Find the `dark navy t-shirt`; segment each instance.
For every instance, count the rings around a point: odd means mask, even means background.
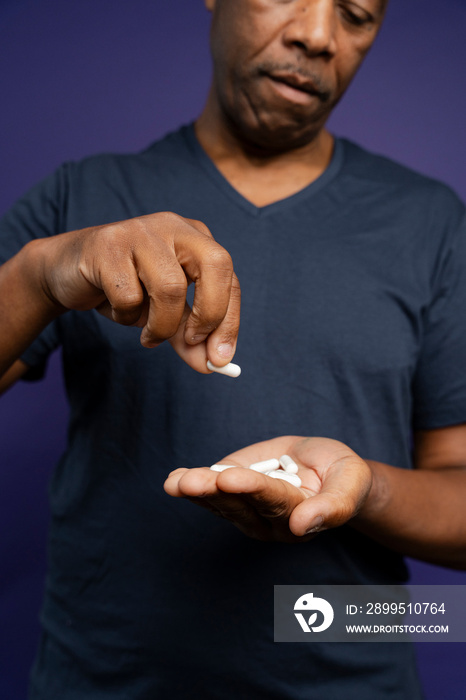
[[[65,165],[21,200],[2,221],[0,255],[5,260],[29,239],[168,210],[204,222],[231,255],[242,287],[241,330],[235,359],[243,369],[240,379],[200,375],[184,364],[167,343],[151,351],[139,345],[140,330],[116,325],[94,311],[66,313],[47,328],[22,358],[39,375],[51,350],[61,345],[71,414],[68,447],[53,475],[50,492],[52,518],[49,546],[49,569],[42,618],[44,632],[33,675],[32,700],[153,700],[157,698],[230,700],[238,697],[273,700],[414,700],[420,696],[411,647],[407,644],[273,644],[273,585],[280,584],[398,583],[407,577],[402,558],[347,526],[323,533],[306,544],[263,543],[249,539],[230,524],[186,501],[166,496],[161,484],[175,467],[207,465],[248,444],[285,434],[331,437],[345,442],[361,456],[410,469],[412,428],[426,429],[466,422],[466,376],[462,369],[466,353],[466,241],[463,206],[448,188],[338,138],[331,164],[321,177],[297,194],[263,208],[255,207],[230,186],[199,146],[192,127],[185,127],[137,155],[104,155]]]

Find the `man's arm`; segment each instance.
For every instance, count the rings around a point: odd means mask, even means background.
[[[178,469],[170,475],[165,484],[165,490],[172,496],[187,498],[230,520],[249,536],[264,540],[307,541],[321,531],[348,523],[375,540],[401,553],[433,563],[466,570],[466,468],[466,425],[419,432],[416,441],[416,469],[412,471],[362,459],[343,443],[324,438],[283,437],[252,445],[225,458],[224,462],[244,467],[257,461],[289,453],[300,467],[301,489],[284,482],[244,469],[230,469],[219,473],[204,469]]]
[[[420,431],[415,434],[414,471],[399,469],[376,462],[368,461],[373,475],[373,485],[369,496],[360,512],[353,520],[354,527],[394,550],[409,556],[440,565],[466,570],[466,423],[439,429]]]
[[[0,268],[0,368],[1,386],[4,391],[23,374],[22,367],[18,363],[18,358],[46,326],[63,311],[59,304],[53,302],[45,293],[40,282],[39,263],[34,264],[34,256],[30,245],[24,247],[19,253]]]
[[[94,309],[120,324],[142,327],[141,343],[149,349],[168,339],[181,358],[199,372],[207,373],[206,359],[217,365],[225,365],[234,355],[239,324],[239,286],[229,254],[215,242],[207,228],[200,222],[183,218],[171,213],[158,213],[152,215],[35,240],[29,243],[15,256],[0,268],[0,374],[6,387],[20,375],[21,364],[10,370],[19,357],[47,324],[69,309],[84,310]],[[186,290],[190,281],[196,285],[192,310],[186,302]]]

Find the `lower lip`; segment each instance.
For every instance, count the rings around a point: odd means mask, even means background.
[[[291,86],[283,82],[268,77],[268,81],[273,87],[275,91],[288,101],[290,101],[299,104],[309,104],[316,96],[312,94]]]

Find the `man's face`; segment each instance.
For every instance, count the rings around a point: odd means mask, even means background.
[[[205,0],[207,8],[213,11],[211,45],[214,62],[214,95],[228,124],[242,140],[266,149],[285,150],[307,144],[324,125],[332,109],[341,97],[373,42],[382,21],[386,0]]]

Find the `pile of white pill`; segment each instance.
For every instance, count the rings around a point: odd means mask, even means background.
[[[278,459],[271,459],[251,464],[248,468],[255,471],[263,473],[268,476],[287,481],[295,486],[300,487],[302,483],[297,473],[298,467],[291,457],[287,455],[283,455]],[[230,468],[239,468],[235,465],[215,464],[209,468],[214,471],[221,472]]]

